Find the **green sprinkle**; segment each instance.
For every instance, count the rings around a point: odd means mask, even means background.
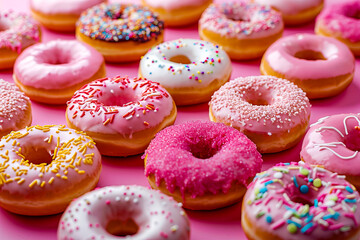
[[[309,174],[309,170],[305,168],[300,168],[300,174],[305,175],[303,176],[307,176]]]
[[[335,195],[333,195],[329,197],[329,199],[334,201],[335,203],[338,199],[339,198]]]
[[[287,229],[289,232],[293,234],[297,232],[297,228],[295,224],[291,223],[289,225],[288,223]]]
[[[351,227],[349,226],[343,226],[345,227],[341,227],[340,230],[342,232],[346,232],[351,230]]]
[[[256,216],[256,218],[259,218],[263,216],[264,214],[265,216],[265,212],[261,211],[263,212],[259,212]]]
[[[301,214],[305,214],[304,215],[308,213],[310,208],[308,204],[304,205],[304,207],[302,209]]]
[[[315,179],[314,179],[313,183],[314,187],[317,187],[318,188],[322,186],[322,184],[321,179],[317,178]]]

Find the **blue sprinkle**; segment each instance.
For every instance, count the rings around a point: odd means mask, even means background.
[[[310,183],[314,181],[312,180],[314,179],[308,178],[308,182],[310,182]]]
[[[339,216],[340,218],[340,213],[336,212],[333,214],[333,219],[338,220]]]
[[[318,207],[318,200],[316,198],[314,201],[314,207]]]
[[[349,193],[353,193],[354,192],[352,188],[348,186],[345,187],[345,188]]]
[[[288,223],[286,224],[291,224],[291,223],[297,226],[297,228],[301,228],[302,226],[302,225],[296,222],[289,219],[285,221]]]
[[[296,187],[298,188],[299,187],[296,177],[294,175],[293,180],[293,181]]]
[[[329,215],[325,215],[323,218],[323,220],[327,220],[333,217],[333,215],[331,214],[327,214]]]
[[[344,201],[347,203],[356,203],[356,199],[345,199]]]
[[[268,223],[272,223],[272,217],[269,215],[267,215],[266,218],[266,222]]]
[[[305,185],[302,185],[300,188],[300,192],[304,194],[308,193],[309,191],[309,187]]]
[[[267,188],[265,187],[261,188],[259,191],[260,193],[264,193],[267,192]]]
[[[284,165],[290,165],[290,163],[284,163]]]
[[[311,222],[314,216],[315,215],[310,215],[305,219],[305,223],[307,223]]]
[[[268,186],[270,184],[271,184],[275,181],[272,180],[270,180],[264,183],[266,184],[263,185]]]
[[[313,224],[311,221],[310,223],[304,226],[301,230],[302,233],[306,233],[306,231],[310,229],[313,225]]]

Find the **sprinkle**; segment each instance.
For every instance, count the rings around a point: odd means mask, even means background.
[[[298,228],[297,227],[294,223],[290,223],[287,227],[288,232],[292,233],[292,234],[296,233]]]
[[[311,222],[309,223],[302,228],[301,231],[303,233],[304,233],[310,229],[314,224]]]
[[[284,175],[280,172],[276,172],[275,174],[274,172],[274,177],[278,179],[281,179],[283,176]]]
[[[271,224],[273,220],[271,216],[269,215],[267,215],[266,218],[266,222],[270,224],[270,222]]]
[[[302,185],[300,188],[300,192],[304,194],[307,194],[309,191],[309,187],[306,185]]]
[[[348,191],[349,193],[353,193],[354,191],[350,186],[346,186],[345,188],[347,192]]]
[[[300,174],[305,175],[303,176],[307,176],[309,174],[309,170],[305,168],[302,168],[301,166],[300,170]]]
[[[315,180],[314,178],[313,185],[318,188],[322,186],[322,184],[321,179],[317,178]]]

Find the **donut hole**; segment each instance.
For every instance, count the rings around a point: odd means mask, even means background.
[[[131,104],[134,102],[138,101],[139,99],[132,89],[124,89],[122,90],[118,88],[119,89],[112,89],[104,91],[102,95],[98,100],[99,101],[105,106],[117,106],[122,107],[126,105]]]
[[[344,138],[344,143],[347,148],[353,151],[360,151],[360,128],[359,126],[355,126],[353,129],[349,129],[348,132],[348,133]]]
[[[360,20],[360,11],[356,9],[355,9],[351,11],[348,11],[346,14],[347,17],[355,19]]]
[[[190,144],[190,148],[189,150],[195,158],[202,159],[208,159],[214,156],[220,149],[220,147],[216,146],[215,141],[199,141],[199,142]]]
[[[249,89],[245,96],[244,97],[245,100],[249,103],[256,106],[264,106],[271,105],[272,103],[272,98],[270,94],[267,92],[270,92],[264,89],[261,89],[261,87],[258,89]]]
[[[46,165],[50,164],[53,160],[53,152],[49,152],[47,148],[43,147],[35,146],[23,146],[21,149],[21,153],[25,158],[25,159],[29,161],[29,163],[37,164],[41,164],[45,163]]]
[[[133,219],[128,219],[124,221],[123,220],[115,219],[110,221],[109,221],[107,225],[106,226],[106,231],[112,235],[116,236],[120,236],[122,237],[134,235],[138,232],[139,228],[139,227],[135,222]]]
[[[321,52],[310,50],[303,50],[295,53],[294,57],[301,59],[313,61],[318,60],[327,60]]]
[[[55,65],[59,65],[66,64],[70,63],[70,54],[67,54],[62,51],[64,50],[56,49],[49,49],[44,51],[44,54],[41,55],[41,62],[46,64]]]
[[[183,55],[177,55],[172,57],[168,60],[175,63],[185,64],[189,64],[193,63],[191,61],[187,56]]]
[[[313,202],[311,202],[311,201],[300,196],[293,196],[295,197],[291,198],[291,202],[292,201],[296,203],[299,203],[303,205],[306,205],[313,206]]]

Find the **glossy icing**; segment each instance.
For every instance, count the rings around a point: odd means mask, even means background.
[[[37,44],[25,50],[17,59],[14,68],[15,77],[24,85],[44,89],[61,89],[73,86],[86,80],[93,76],[100,68],[104,61],[102,55],[90,46],[75,40],[56,40]]]
[[[255,2],[262,5],[268,5],[279,10],[282,14],[289,15],[294,15],[298,13],[320,5],[323,1],[324,0],[254,0],[254,3]]]
[[[295,34],[280,39],[270,46],[265,53],[264,58],[272,69],[280,74],[284,75],[284,78],[307,80],[321,79],[342,76],[348,74],[353,74],[355,67],[355,59],[352,53],[346,45],[336,39],[312,34]],[[308,60],[295,57],[295,54],[302,51],[308,51],[308,50],[321,53],[327,60]]]
[[[173,193],[177,187],[183,196],[187,192],[193,198],[209,193],[216,194],[220,192],[227,193],[234,182],[247,186],[247,181],[253,177],[261,170],[262,160],[260,153],[256,149],[256,145],[252,142],[243,134],[237,130],[220,123],[195,121],[185,123],[168,127],[158,133],[151,142],[144,155],[146,159],[145,175],[148,176],[152,174],[155,176],[156,184],[159,185],[161,181],[165,181],[167,189]]]
[[[22,122],[27,112],[31,107],[30,99],[13,84],[0,79],[0,132],[10,130],[19,130],[18,126],[20,122]],[[32,123],[30,121],[28,124]]]
[[[213,4],[205,10],[199,22],[199,28],[208,30],[229,38],[245,39],[260,38],[271,36],[282,31],[283,29],[283,21],[280,13],[267,6],[263,6],[259,4],[241,1],[239,2],[230,2],[219,4]]]
[[[301,89],[289,81],[270,76],[250,76],[248,77],[242,77],[232,80],[224,85],[214,93],[210,102],[210,109],[215,118],[220,122],[229,122],[230,125],[242,131],[247,130],[253,132],[262,132],[269,135],[276,133],[281,133],[285,131],[289,131],[296,126],[305,124],[308,122],[310,114],[310,105],[309,100]],[[256,105],[250,103],[258,100],[267,101],[267,105]]]
[[[185,0],[181,1],[175,0],[165,0],[167,1],[161,0],[144,0],[145,3],[153,7],[158,8],[162,8],[166,10],[170,10],[187,7],[198,6],[199,6],[208,2],[208,0],[195,0],[197,1],[191,0]]]
[[[357,15],[360,10],[360,2],[352,0],[353,1],[347,1],[341,2],[327,6],[319,15],[316,21],[316,28],[320,27],[333,34],[337,37],[341,37],[348,40],[352,42],[356,42],[360,41],[360,31],[357,30],[360,28],[360,22],[357,17]]]
[[[145,239],[154,240],[166,239],[171,240],[185,240],[189,239],[190,228],[188,219],[180,204],[175,201],[171,198],[157,191],[140,186],[111,186],[98,189],[88,193],[73,201],[64,213],[60,221],[57,235],[59,240],[82,239],[118,239],[120,238],[107,232],[106,227],[109,222],[114,219],[124,221],[131,219],[138,225],[139,229],[136,234],[126,236],[126,239],[137,240]]]
[[[304,240],[311,239],[315,240],[324,239],[339,239],[347,237],[354,229],[359,227],[360,219],[359,209],[360,205],[359,198],[359,194],[354,187],[344,179],[346,177],[331,172],[319,167],[314,167],[302,162],[297,163],[291,163],[279,164],[272,168],[259,174],[250,185],[243,201],[243,212],[251,222],[255,223],[257,228],[272,234],[280,239],[295,240]],[[352,239],[358,239],[354,235]]]
[[[66,113],[70,122],[78,128],[84,131],[109,134],[121,134],[131,138],[132,134],[158,125],[173,111],[173,100],[166,90],[158,84],[144,79],[123,77],[119,77],[100,79],[86,85],[76,92],[73,97],[67,104],[67,108]]]
[[[8,48],[19,53],[25,48],[39,41],[40,41],[40,34],[39,27],[33,19],[29,16],[25,14],[13,12],[12,10],[7,10],[9,11],[4,11],[0,12],[0,48]]]
[[[346,175],[359,176],[360,170],[360,155],[358,154],[358,150],[353,149],[349,149],[349,144],[354,143],[356,144],[358,140],[356,134],[358,131],[357,126],[360,126],[360,114],[339,114],[319,119],[316,123],[312,125],[305,136],[300,154],[303,160],[311,164],[316,164],[324,166],[326,169]]]
[[[216,79],[222,79],[231,72],[232,68],[230,59],[223,49],[217,45],[204,41],[192,39],[179,39],[177,40],[169,41],[161,44],[153,48],[144,56],[140,62],[140,71],[142,76],[153,81],[158,82],[164,87],[173,89],[189,87],[192,88],[203,88],[208,86]],[[179,55],[185,56],[192,62],[188,64],[184,64],[171,61],[170,59]]]
[[[79,15],[85,10],[95,5],[105,2],[107,0],[31,0],[30,3],[30,7],[36,11],[46,14],[72,14]]]

